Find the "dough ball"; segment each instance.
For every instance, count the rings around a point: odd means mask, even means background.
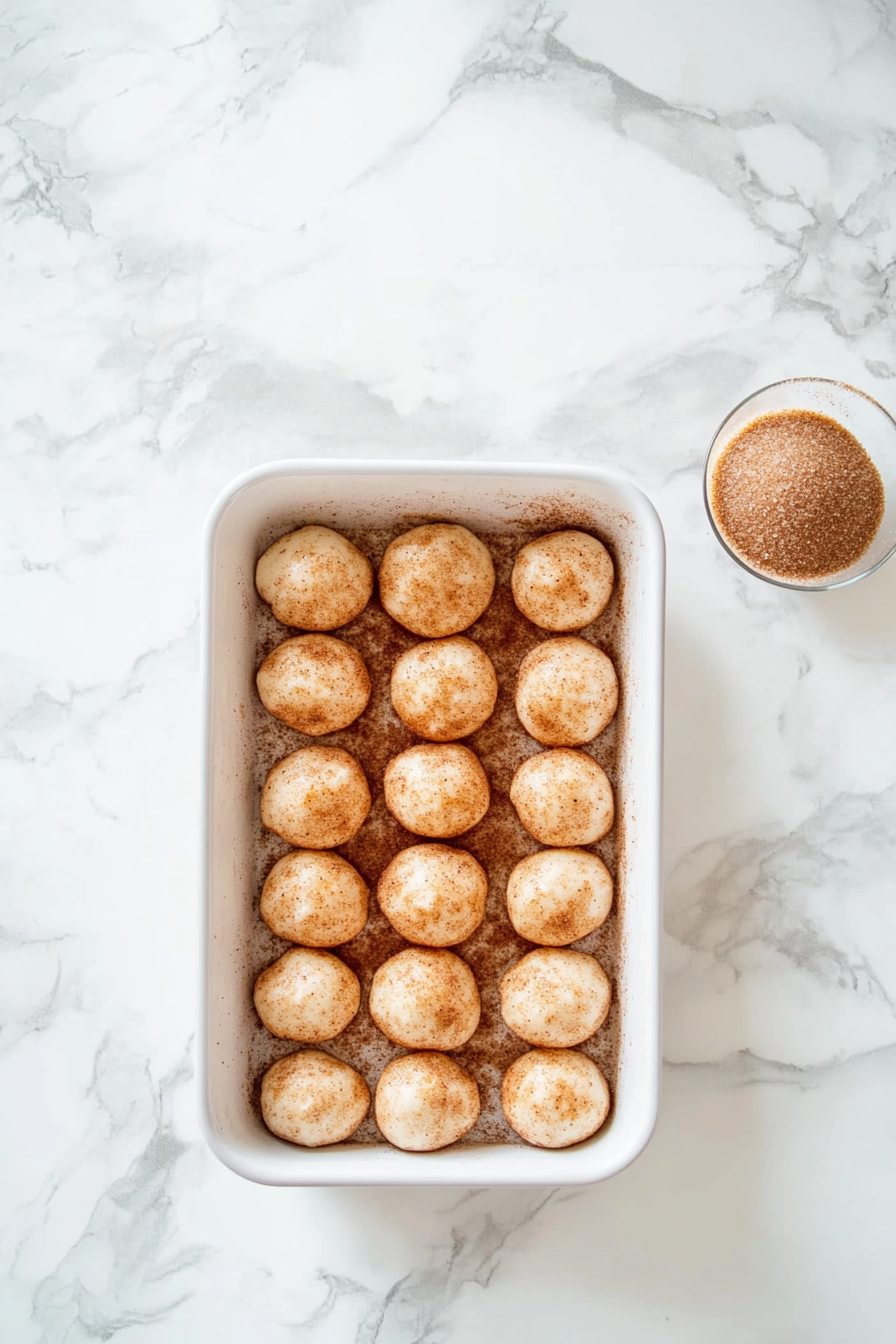
[[[505,1023],[519,1037],[536,1046],[562,1048],[578,1045],[595,1033],[606,1019],[611,999],[611,984],[604,970],[593,956],[566,948],[538,948],[525,956],[503,975],[500,985],[501,1009]]]
[[[389,1142],[403,1150],[420,1152],[437,1150],[457,1141],[473,1127],[480,1113],[478,1086],[467,1072],[446,1055],[435,1052],[409,1054],[387,1064],[378,1082],[375,1097],[375,1113],[378,1126]]]
[[[370,811],[371,799],[366,778],[359,762],[349,753],[337,747],[314,746],[300,749],[283,758],[269,772],[261,794],[261,819],[264,826],[294,845],[311,849],[325,849],[344,844],[357,833]]]
[[[409,1049],[452,1050],[464,1044],[476,1031],[480,1015],[480,998],[475,978],[469,966],[450,951],[412,947],[390,958],[375,973],[370,990],[369,1007],[374,1023],[390,1040]]]
[[[380,595],[386,611],[402,625],[414,633],[429,638],[449,636],[465,630],[481,616],[491,601],[495,580],[493,564],[487,548],[465,526],[438,523],[416,527],[393,541],[386,550],[379,572]]]
[[[419,644],[403,654],[394,665],[391,680],[391,700],[397,714],[410,729],[421,736],[439,742],[446,742],[470,735],[483,725],[493,712],[498,692],[497,678],[491,660],[477,644],[463,635]]]
[[[485,871],[469,853],[440,844],[416,845],[401,851],[386,868],[379,881],[377,896],[380,907],[395,930],[410,942],[433,947],[443,947],[462,942],[472,934],[484,918],[488,883]]]
[[[488,809],[490,801],[489,784],[478,758],[468,747],[456,744],[421,745],[410,748],[389,761],[384,774],[384,791],[386,805],[395,818],[413,833],[435,838],[450,838],[468,830],[480,821]]]
[[[550,746],[575,746],[591,741],[606,727],[616,712],[618,701],[618,681],[612,661],[599,649],[579,638],[572,636],[549,640],[537,646],[524,658],[519,668],[515,698],[517,714],[526,731],[540,743]]]
[[[615,819],[612,789],[603,769],[585,753],[565,748],[557,748],[530,756],[517,770],[511,783],[510,796],[522,824],[533,837],[542,844],[559,847],[579,846],[593,843],[609,832]]]
[[[323,634],[307,634],[287,640],[272,651],[259,668],[256,680],[261,701],[270,713],[293,728],[308,735],[317,736],[337,731],[350,725],[365,709],[371,694],[370,678],[361,655],[345,642]]]
[[[531,621],[544,629],[561,632],[581,629],[599,617],[610,600],[614,581],[614,567],[611,557],[601,542],[585,533],[573,529],[548,534],[522,547],[516,559],[511,580],[512,592],[518,609]]]
[[[535,1049],[522,1056],[506,1072],[502,1088],[502,1106],[509,1124],[526,1141],[536,1146],[554,1149],[563,1148],[582,1141],[600,1129],[609,1113],[610,1095],[606,1080],[597,1065],[578,1051]]]
[[[254,990],[254,1004],[263,1024],[274,1036],[291,1040],[314,1043],[333,1039],[352,1021],[360,1006],[360,986],[357,977],[339,958],[326,951],[297,947],[289,950],[258,976]]]
[[[285,625],[315,631],[331,630],[348,623],[365,609],[373,590],[373,569],[366,557],[346,538],[327,527],[314,525],[301,528],[279,539],[259,559],[256,569],[256,585],[261,598],[271,606],[275,617]]]
[[[317,1147],[342,1141],[350,1137],[365,1118],[370,1104],[370,1092],[365,1080],[349,1065],[321,1051],[306,1050],[281,1058],[265,1073],[261,1087],[261,1111],[266,1125],[276,1135],[293,1143],[308,1147]]]
[[[604,922],[612,906],[613,884],[609,872],[598,856],[579,849],[549,849],[530,855],[519,862],[510,874],[506,895],[509,918],[516,932],[532,942],[553,947],[561,947],[585,937]]]
[[[368,911],[368,887],[354,867],[338,855],[328,852],[297,850],[286,855],[275,864],[264,883],[260,903],[260,916],[278,937],[310,947],[333,947],[353,939],[366,924]]]

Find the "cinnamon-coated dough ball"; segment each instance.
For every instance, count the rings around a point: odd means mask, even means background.
[[[371,694],[370,678],[361,655],[344,641],[323,634],[307,634],[287,640],[274,649],[262,663],[256,678],[259,695],[266,709],[273,715],[293,728],[308,735],[317,736],[337,731],[350,725],[365,709]]]
[[[412,731],[433,741],[446,742],[470,735],[483,725],[493,712],[498,692],[497,677],[490,658],[475,642],[463,636],[421,643],[410,649],[397,660],[391,676],[391,700],[397,714]]]
[[[342,1141],[350,1137],[365,1118],[370,1104],[370,1092],[365,1080],[349,1065],[321,1051],[306,1050],[281,1058],[265,1073],[261,1087],[261,1111],[266,1125],[277,1136],[302,1146],[317,1147]]]
[[[609,914],[613,897],[613,882],[607,868],[597,855],[578,849],[547,849],[526,857],[515,866],[509,877],[506,896],[509,919],[517,933],[532,942],[543,945],[561,947],[585,937],[599,927]]]
[[[573,529],[547,534],[523,547],[516,558],[511,580],[513,596],[519,610],[535,624],[545,629],[561,632],[581,629],[596,619],[603,612],[611,597],[614,580],[614,565],[604,545],[588,534]]]
[[[526,655],[519,668],[515,697],[517,714],[526,731],[540,743],[550,746],[577,746],[593,740],[608,724],[616,712],[618,701],[618,681],[612,661],[600,650],[578,637],[570,636],[549,640],[537,646]]]
[[[368,888],[358,871],[343,858],[330,852],[296,850],[282,857],[271,870],[264,884],[260,901],[260,916],[278,937],[310,947],[332,947],[352,940],[366,924],[368,909]]]
[[[379,880],[377,895],[379,906],[397,932],[410,942],[435,947],[444,947],[462,942],[472,934],[484,918],[488,885],[486,872],[469,853],[440,844],[415,845],[402,851],[391,861]]]
[[[274,616],[285,625],[315,631],[331,630],[350,622],[365,609],[373,590],[373,569],[366,557],[346,538],[326,526],[311,525],[299,529],[279,539],[259,559],[256,569],[256,585],[261,598],[271,605]]]
[[[502,1106],[509,1124],[526,1141],[536,1146],[553,1149],[563,1148],[582,1141],[599,1130],[609,1113],[610,1093],[606,1080],[597,1065],[579,1051],[535,1049],[522,1056],[506,1072],[502,1087]]]
[[[357,977],[339,958],[326,951],[297,947],[289,950],[257,977],[254,990],[254,1004],[264,1026],[275,1036],[291,1040],[314,1043],[331,1040],[345,1028],[357,1013],[360,1003],[360,986]]]
[[[375,1113],[378,1126],[389,1142],[402,1150],[419,1152],[432,1151],[445,1147],[463,1137],[475,1124],[480,1112],[479,1088],[468,1073],[446,1055],[430,1051],[403,1056],[388,1063],[378,1081],[375,1096]]]
[[[466,528],[457,524],[437,523],[417,527],[395,539],[386,550],[379,572],[380,596],[386,611],[401,624],[414,633],[429,638],[438,638],[459,633],[473,624],[486,609],[491,599],[495,581],[494,568],[487,547]]]
[[[469,748],[458,744],[420,745],[408,749],[389,761],[384,774],[385,805],[401,824],[414,833],[435,838],[449,838],[465,832],[480,821],[488,809],[490,801],[489,784],[478,758]]]
[[[612,788],[603,769],[584,753],[566,748],[558,748],[530,756],[517,770],[511,783],[510,798],[525,829],[541,844],[558,847],[580,846],[593,843],[607,834],[613,825],[614,807]]]
[[[606,1019],[611,999],[611,984],[604,970],[593,956],[566,948],[538,948],[525,956],[501,977],[500,990],[502,1015],[507,1026],[525,1041],[536,1046],[562,1048],[578,1045],[596,1032]]]
[[[366,778],[359,762],[349,753],[337,747],[314,746],[300,749],[283,758],[269,772],[261,794],[261,819],[263,825],[295,846],[312,849],[325,849],[344,844],[357,833],[370,811],[371,799]]]
[[[369,1000],[370,1013],[377,1027],[391,1040],[410,1049],[452,1050],[464,1044],[476,1031],[480,1015],[480,998],[475,978],[469,966],[451,951],[414,947],[405,950],[392,957],[379,967],[373,978]]]

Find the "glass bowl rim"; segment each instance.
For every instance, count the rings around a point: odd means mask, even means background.
[[[716,524],[710,503],[708,486],[710,459],[717,440],[723,428],[734,415],[749,402],[767,392],[792,384],[821,384],[842,389],[857,396],[870,403],[889,421],[892,431],[896,437],[896,419],[872,396],[844,381],[820,376],[797,376],[772,382],[757,389],[743,398],[726,414],[713,433],[704,459],[703,474],[703,496],[706,513],[713,533],[725,552],[744,570],[751,575],[775,586],[795,591],[810,592],[828,591],[848,586],[874,573],[896,554],[896,540],[881,558],[862,571],[847,578],[838,578],[836,573],[824,581],[803,583],[793,582],[762,572],[746,562],[730,547]]]

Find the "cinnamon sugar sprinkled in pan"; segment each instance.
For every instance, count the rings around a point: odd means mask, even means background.
[[[868,550],[884,515],[884,490],[879,473],[861,443],[837,421],[814,411],[789,410],[762,415],[748,424],[722,452],[714,468],[710,484],[710,506],[719,529],[731,549],[753,568],[784,580],[818,580],[850,568]]]

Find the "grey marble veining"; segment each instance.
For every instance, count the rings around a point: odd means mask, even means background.
[[[297,0],[7,4],[0,25],[0,210],[3,238],[0,763],[2,806],[0,1322],[14,1344],[344,1341],[367,1344],[545,1338],[832,1344],[888,1344],[892,1337],[896,920],[894,915],[896,567],[840,593],[801,596],[755,584],[720,553],[703,518],[699,474],[707,441],[727,409],[763,382],[807,372],[851,381],[895,409],[896,12],[888,0],[506,3]],[[566,1192],[269,1190],[244,1183],[214,1163],[197,1132],[192,1054],[199,931],[197,609],[199,535],[211,499],[238,470],[284,455],[608,462],[632,474],[658,503],[669,540],[666,856],[666,1083],[658,1135],[633,1168],[600,1187]]]

